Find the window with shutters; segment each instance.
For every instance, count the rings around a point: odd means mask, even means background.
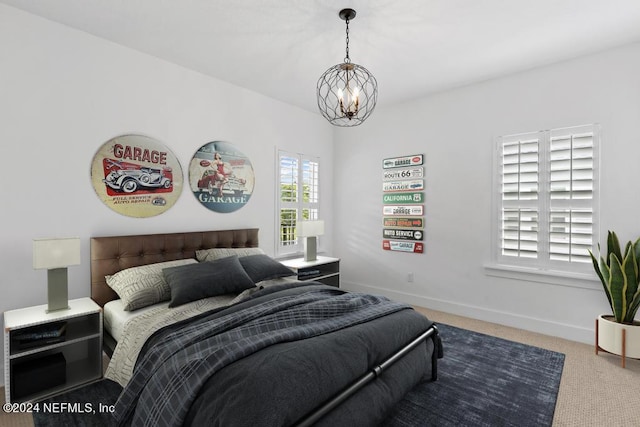
[[[593,250],[598,236],[598,173],[599,129],[596,124],[523,134],[498,137],[496,210],[495,257],[498,264],[510,266],[520,266],[552,271],[583,273],[592,268],[588,250]]]
[[[302,241],[296,237],[296,225],[298,221],[319,219],[320,202],[319,183],[319,158],[301,154],[278,151],[278,181],[277,224],[276,228],[277,232],[276,240],[277,244],[276,255],[284,255],[302,252],[303,248]]]

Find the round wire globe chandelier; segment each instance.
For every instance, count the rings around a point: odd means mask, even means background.
[[[318,106],[323,116],[332,124],[337,126],[348,127],[359,125],[370,116],[376,106],[377,98],[377,82],[375,78],[365,67],[351,62],[349,55],[349,22],[357,15],[354,9],[344,9],[339,12],[340,18],[346,21],[346,55],[343,63],[334,66],[325,71],[319,79],[317,85],[317,96]]]

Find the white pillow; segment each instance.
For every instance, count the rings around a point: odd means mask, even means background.
[[[105,276],[106,282],[118,295],[122,299],[123,305],[125,311],[131,311],[164,301],[170,300],[171,296],[171,291],[169,286],[164,277],[163,270],[165,268],[197,263],[196,259],[181,259],[176,260],[134,267],[123,270],[111,276]]]

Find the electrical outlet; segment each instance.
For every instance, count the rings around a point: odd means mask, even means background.
[[[409,272],[407,275],[407,281],[408,283],[412,283],[414,280],[414,274],[413,272]]]

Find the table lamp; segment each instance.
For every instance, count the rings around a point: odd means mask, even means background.
[[[33,269],[48,269],[48,305],[47,312],[62,310],[68,309],[68,282],[67,267],[80,264],[81,251],[80,248],[80,238],[49,238],[45,239],[33,239]]]
[[[297,237],[304,237],[304,261],[313,261],[317,259],[317,237],[324,234],[324,220],[316,220],[314,221],[301,221],[297,223]]]

